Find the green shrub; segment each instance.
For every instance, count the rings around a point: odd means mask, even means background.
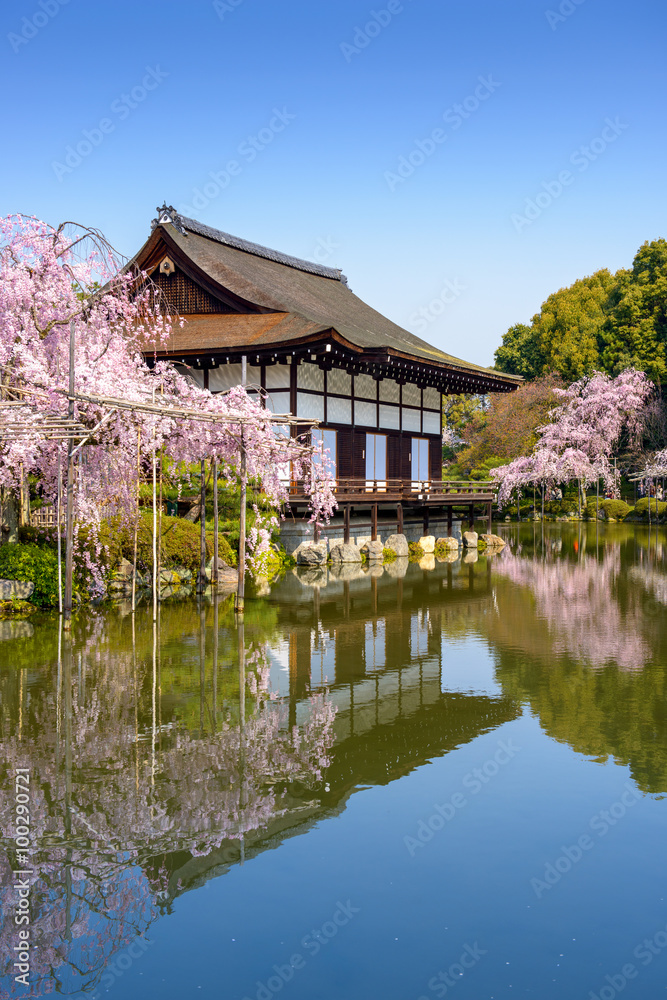
[[[391,563],[395,561],[397,557],[396,553],[392,548],[383,547],[383,563]]]
[[[17,598],[13,598],[6,600],[0,600],[0,620],[23,619],[27,618],[36,611],[36,607],[28,602]]]
[[[34,582],[35,588],[30,601],[42,607],[57,607],[58,600],[57,553],[51,549],[32,544],[20,544],[0,546],[0,578]]]
[[[667,502],[658,501],[654,498],[650,499],[650,512],[652,518],[656,517],[660,518],[664,517],[667,506]],[[637,501],[634,509],[635,513],[648,519],[649,509],[649,498],[645,497]]]
[[[57,537],[55,527],[51,528],[45,527],[38,527],[30,525],[19,526],[19,543],[32,544],[57,550]],[[64,550],[64,541],[63,543],[63,552]]]
[[[200,524],[188,521],[182,518],[163,515],[161,522],[161,568],[181,566],[196,572],[200,564]],[[119,530],[117,519],[103,522],[100,539],[107,551],[107,563],[110,568],[115,568],[123,558],[133,562],[133,527]],[[141,511],[137,544],[137,565],[145,571],[152,568],[152,512]],[[237,566],[237,554],[232,547],[229,536],[219,533],[219,558],[230,566]],[[207,526],[206,537],[207,560],[213,556],[213,530]]]
[[[611,518],[617,521],[623,520],[633,508],[623,501],[618,499],[601,499],[599,501],[599,509],[604,512],[607,518]],[[596,516],[596,498],[589,498],[587,502],[586,513],[587,517],[594,520]]]
[[[409,562],[416,562],[423,558],[424,554],[424,550],[420,544],[416,542],[409,542]]]

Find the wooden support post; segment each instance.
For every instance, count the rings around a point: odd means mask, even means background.
[[[487,532],[491,535],[492,527],[492,504],[490,501],[487,506]]]
[[[153,520],[152,543],[152,579],[153,601],[153,619],[154,633],[157,620],[157,612],[158,590],[159,582],[158,578],[157,541],[157,487],[155,432],[153,438],[152,467],[152,504]]]
[[[218,466],[217,459],[214,459],[212,464],[213,482],[213,508],[214,530],[214,543],[213,562],[211,578],[211,582],[213,586],[217,586],[218,582],[219,536],[219,520],[218,497]]]
[[[474,504],[470,504],[469,506],[468,525],[470,530],[473,530],[474,526]]]
[[[344,543],[347,544],[350,542],[350,505],[346,504],[344,507]]]
[[[238,583],[235,610],[242,614],[244,610],[244,596],[246,549],[246,510],[247,490],[246,457],[244,435],[242,430],[241,477],[240,504],[240,516],[239,525],[240,529],[238,563]]]
[[[62,495],[62,483],[61,460],[60,447],[58,453],[57,475],[58,479],[57,488],[57,551],[58,573],[58,598],[59,614],[62,615],[63,611],[62,569],[62,534],[61,511],[62,505],[61,501]]]
[[[453,517],[453,509],[451,505],[447,506],[447,537],[452,537]]]
[[[429,533],[429,510],[427,506],[424,510],[423,521],[423,533],[426,537]]]
[[[200,461],[200,566],[199,573],[198,590],[203,593],[206,588],[206,538],[205,534],[206,528],[206,512],[205,508],[206,498],[206,469],[205,458]]]
[[[377,541],[377,527],[378,505],[374,503],[371,508],[371,537],[372,541]]]
[[[240,528],[238,563],[238,576],[237,593],[235,603],[235,611],[242,615],[244,611],[244,599],[246,550],[246,510],[247,488],[246,455],[244,431],[242,427],[241,435],[240,484],[240,509],[239,530]],[[242,355],[242,385],[245,386],[247,382],[247,357]]]
[[[400,502],[397,506],[397,534],[403,534],[404,530],[403,515],[403,507]]]
[[[66,548],[65,571],[65,589],[63,615],[65,629],[69,630],[72,610],[73,566],[73,535],[74,509],[74,462],[73,458],[74,440],[70,436],[68,444],[67,483],[66,492]],[[74,320],[70,320],[69,360],[69,392],[68,415],[69,419],[74,420],[74,401],[73,397],[75,385],[75,327]]]
[[[136,592],[137,558],[138,535],[140,512],[139,497],[140,489],[141,459],[141,431],[139,427],[137,434],[137,488],[133,545],[133,566],[132,589],[132,612],[134,615],[136,608]]]

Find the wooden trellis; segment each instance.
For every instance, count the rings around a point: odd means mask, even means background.
[[[245,557],[245,501],[247,488],[246,455],[244,428],[255,420],[244,413],[215,414],[155,403],[155,393],[141,401],[88,393],[76,393],[73,388],[73,349],[71,344],[70,357],[70,389],[66,396],[69,406],[69,417],[61,417],[40,411],[32,404],[20,398],[0,402],[0,440],[9,442],[34,440],[68,442],[68,467],[66,501],[66,560],[64,605],[62,597],[60,484],[55,515],[58,545],[59,606],[67,628],[72,612],[73,546],[73,468],[75,453],[119,410],[150,414],[162,419],[189,420],[212,424],[236,425],[240,427],[241,460],[240,464],[241,490],[239,557],[236,610],[242,614],[244,607]],[[153,451],[153,565],[152,580],[154,621],[157,617],[158,564],[156,544],[157,528],[156,455]],[[73,418],[75,402],[91,403],[107,411],[91,430]],[[290,414],[271,414],[266,419],[272,425],[307,430],[317,426],[318,421],[295,417]],[[200,582],[203,588],[206,568],[204,478],[202,474],[201,521],[202,525]],[[214,533],[215,546],[213,582],[217,582],[218,507],[217,502],[217,462],[215,462]],[[136,547],[133,571],[133,612],[135,608]],[[22,390],[15,390],[15,395],[22,396]],[[32,396],[42,396],[38,389]]]

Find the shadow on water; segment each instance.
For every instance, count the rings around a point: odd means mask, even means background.
[[[33,994],[97,989],[111,956],[137,939],[184,893],[343,812],[357,789],[387,784],[513,720],[528,706],[549,736],[590,757],[627,764],[640,789],[659,794],[667,791],[667,715],[665,708],[667,550],[664,535],[617,525],[501,525],[508,544],[501,554],[437,563],[433,570],[399,561],[385,568],[291,571],[266,599],[250,600],[240,628],[229,600],[163,604],[155,630],[145,608],[133,617],[125,606],[77,620],[70,639],[51,623],[3,628],[0,718],[4,788],[12,788],[14,768],[30,767],[32,932],[39,943],[32,965]],[[8,996],[25,995],[11,980],[13,800],[6,795],[0,811],[4,841],[2,959]],[[475,639],[488,649],[495,673],[489,684],[448,684],[447,665],[452,648]]]

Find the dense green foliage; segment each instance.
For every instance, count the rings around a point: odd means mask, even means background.
[[[163,515],[161,520],[160,553],[161,567],[167,568],[179,565],[196,572],[200,564],[200,525],[181,518]],[[106,548],[109,568],[113,568],[124,558],[133,562],[133,532],[127,529],[119,531],[115,523],[103,524],[100,540]],[[137,565],[144,570],[152,568],[152,553],[153,537],[151,512],[143,511],[139,524],[137,547]],[[225,535],[219,535],[219,557],[230,565],[236,565],[237,557]],[[207,558],[213,555],[213,531],[206,532]]]
[[[53,549],[35,544],[19,544],[0,546],[0,578],[34,582],[35,588],[30,601],[40,606],[47,608],[58,606],[57,554]]]
[[[633,509],[630,505],[619,499],[613,499],[601,498],[597,501],[595,497],[589,497],[586,507],[586,516],[590,519],[595,519],[596,515],[596,503],[600,512],[603,512],[605,517],[618,521],[623,520]]]
[[[651,498],[650,503],[650,510],[651,516],[660,518],[664,517],[667,510],[667,503]],[[649,512],[649,498],[645,497],[637,501],[634,510],[635,513],[647,519]]]
[[[550,295],[528,325],[518,324],[510,327],[495,355],[496,367],[500,370],[533,379],[550,372],[558,373],[569,383],[597,369],[614,375],[631,366],[645,372],[655,382],[662,383],[667,375],[667,239],[644,243],[635,256],[632,269],[622,269],[614,274],[604,269]]]

